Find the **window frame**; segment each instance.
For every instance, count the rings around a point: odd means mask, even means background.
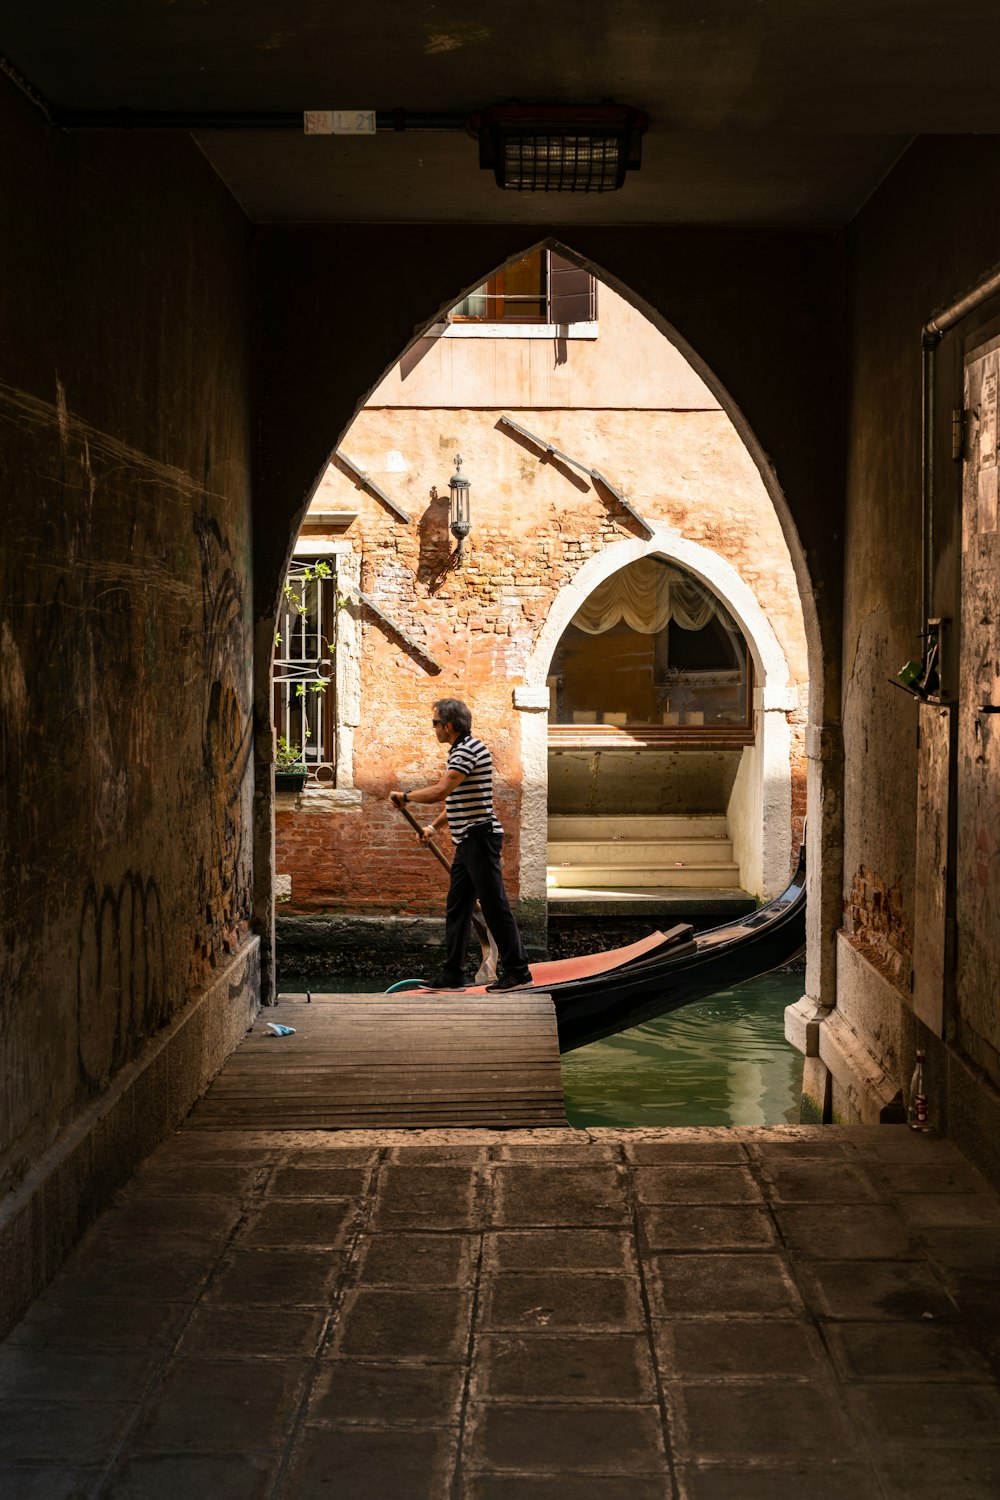
[[[314,682],[325,682],[317,717],[319,735],[303,737],[302,730],[309,723],[305,705],[299,710],[300,726],[292,741],[302,746],[302,762],[313,781],[319,768],[328,767],[336,777],[337,762],[337,674],[336,667],[340,608],[337,552],[314,555],[310,553],[293,555],[285,580],[276,631],[281,638],[275,649],[271,675],[271,703],[272,721],[276,735],[289,738],[294,713],[293,696],[305,698]],[[330,575],[314,580],[317,588],[317,629],[318,655],[309,657],[286,655],[290,639],[289,622],[303,618],[283,592],[319,563],[328,564]],[[311,665],[318,669],[313,674],[307,670]],[[304,690],[301,695],[295,691],[301,686]]]
[[[524,330],[521,336],[542,335],[557,336],[560,329],[588,330],[578,336],[596,337],[597,323],[597,281],[590,273],[551,250],[541,248],[534,252],[541,260],[541,298],[545,307],[544,316],[514,317],[476,316],[449,311],[442,326],[444,330],[461,330],[467,333],[487,329],[492,336],[511,336],[513,330]],[[570,321],[558,318],[558,295],[554,293],[557,277],[568,275],[585,281],[586,290],[581,284],[570,296],[577,301],[586,297],[588,316]],[[505,277],[509,267],[505,265],[482,283],[488,302],[503,301],[508,295],[505,290]],[[510,298],[515,300],[518,294],[511,293]],[[524,297],[525,302],[537,299]]]
[[[521,297],[521,301],[541,302],[545,309],[544,315],[515,317],[478,316],[448,312],[448,322],[453,325],[494,326],[535,326],[548,324],[549,294],[549,267],[547,256],[542,263],[541,288],[538,297]],[[519,294],[507,294],[505,288],[507,266],[490,276],[482,285],[486,288],[483,294],[488,304],[507,301],[516,302]],[[480,288],[475,288],[470,296],[480,293]]]

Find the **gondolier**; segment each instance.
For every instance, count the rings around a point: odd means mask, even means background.
[[[445,803],[444,811],[422,829],[421,838],[428,840],[447,823],[455,848],[445,915],[445,958],[441,971],[430,987],[436,989],[463,988],[472,914],[477,897],[500,954],[501,970],[498,979],[485,987],[491,991],[507,991],[532,985],[528,957],[504,887],[501,863],[503,828],[495,814],[492,795],[493,763],[489,748],[471,733],[472,713],[463,701],[447,697],[432,704],[432,724],[438,744],[449,746],[445,772],[434,785],[407,790],[395,789],[388,795],[396,805]]]

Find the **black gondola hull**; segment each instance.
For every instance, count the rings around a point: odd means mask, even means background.
[[[793,880],[783,894],[748,918],[701,933],[674,955],[666,954],[615,973],[550,987],[558,1022],[560,1051],[568,1051],[639,1024],[788,964],[804,950],[806,902],[804,848]]]

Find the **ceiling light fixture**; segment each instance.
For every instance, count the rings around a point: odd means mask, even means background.
[[[480,168],[492,169],[498,187],[519,191],[608,192],[622,188],[627,170],[637,170],[641,164],[641,139],[647,125],[646,115],[625,105],[607,104],[596,106],[532,106],[510,105],[492,107],[473,117],[472,125],[480,144]]]

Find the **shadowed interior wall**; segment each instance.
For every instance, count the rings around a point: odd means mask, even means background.
[[[850,349],[844,655],[845,844],[843,941],[852,951],[850,967],[843,969],[837,1004],[902,1083],[909,1077],[914,1045],[930,1046],[931,1090],[940,1117],[958,1107],[958,1095],[947,1079],[948,1055],[914,1021],[910,989],[913,964],[917,817],[918,706],[887,682],[906,660],[921,655],[921,328],[936,311],[970,291],[1000,259],[1000,200],[982,188],[1000,173],[1000,144],[995,137],[923,138],[912,148],[855,222],[850,233]],[[937,354],[937,468],[932,614],[959,620],[961,463],[951,461],[951,412],[962,404],[961,370],[965,340],[1000,314],[1000,299],[995,298],[945,336]],[[996,1057],[967,1037],[964,1045],[995,1084],[1000,1084]],[[946,1039],[956,1041],[954,1017],[946,1007]]]
[[[4,149],[0,155],[2,343],[0,347],[0,452],[2,456],[2,604],[0,608],[0,932],[0,1186],[8,1190],[212,979],[229,970],[227,1004],[238,1037],[256,996],[255,940],[251,939],[252,670],[249,379],[250,227],[188,138],[64,133],[51,129],[5,82],[0,87]],[[119,1154],[126,1168],[149,1136],[145,1119],[131,1117]],[[163,1128],[182,1103],[179,1089],[160,1112]],[[92,1158],[76,1163],[83,1182]]]

